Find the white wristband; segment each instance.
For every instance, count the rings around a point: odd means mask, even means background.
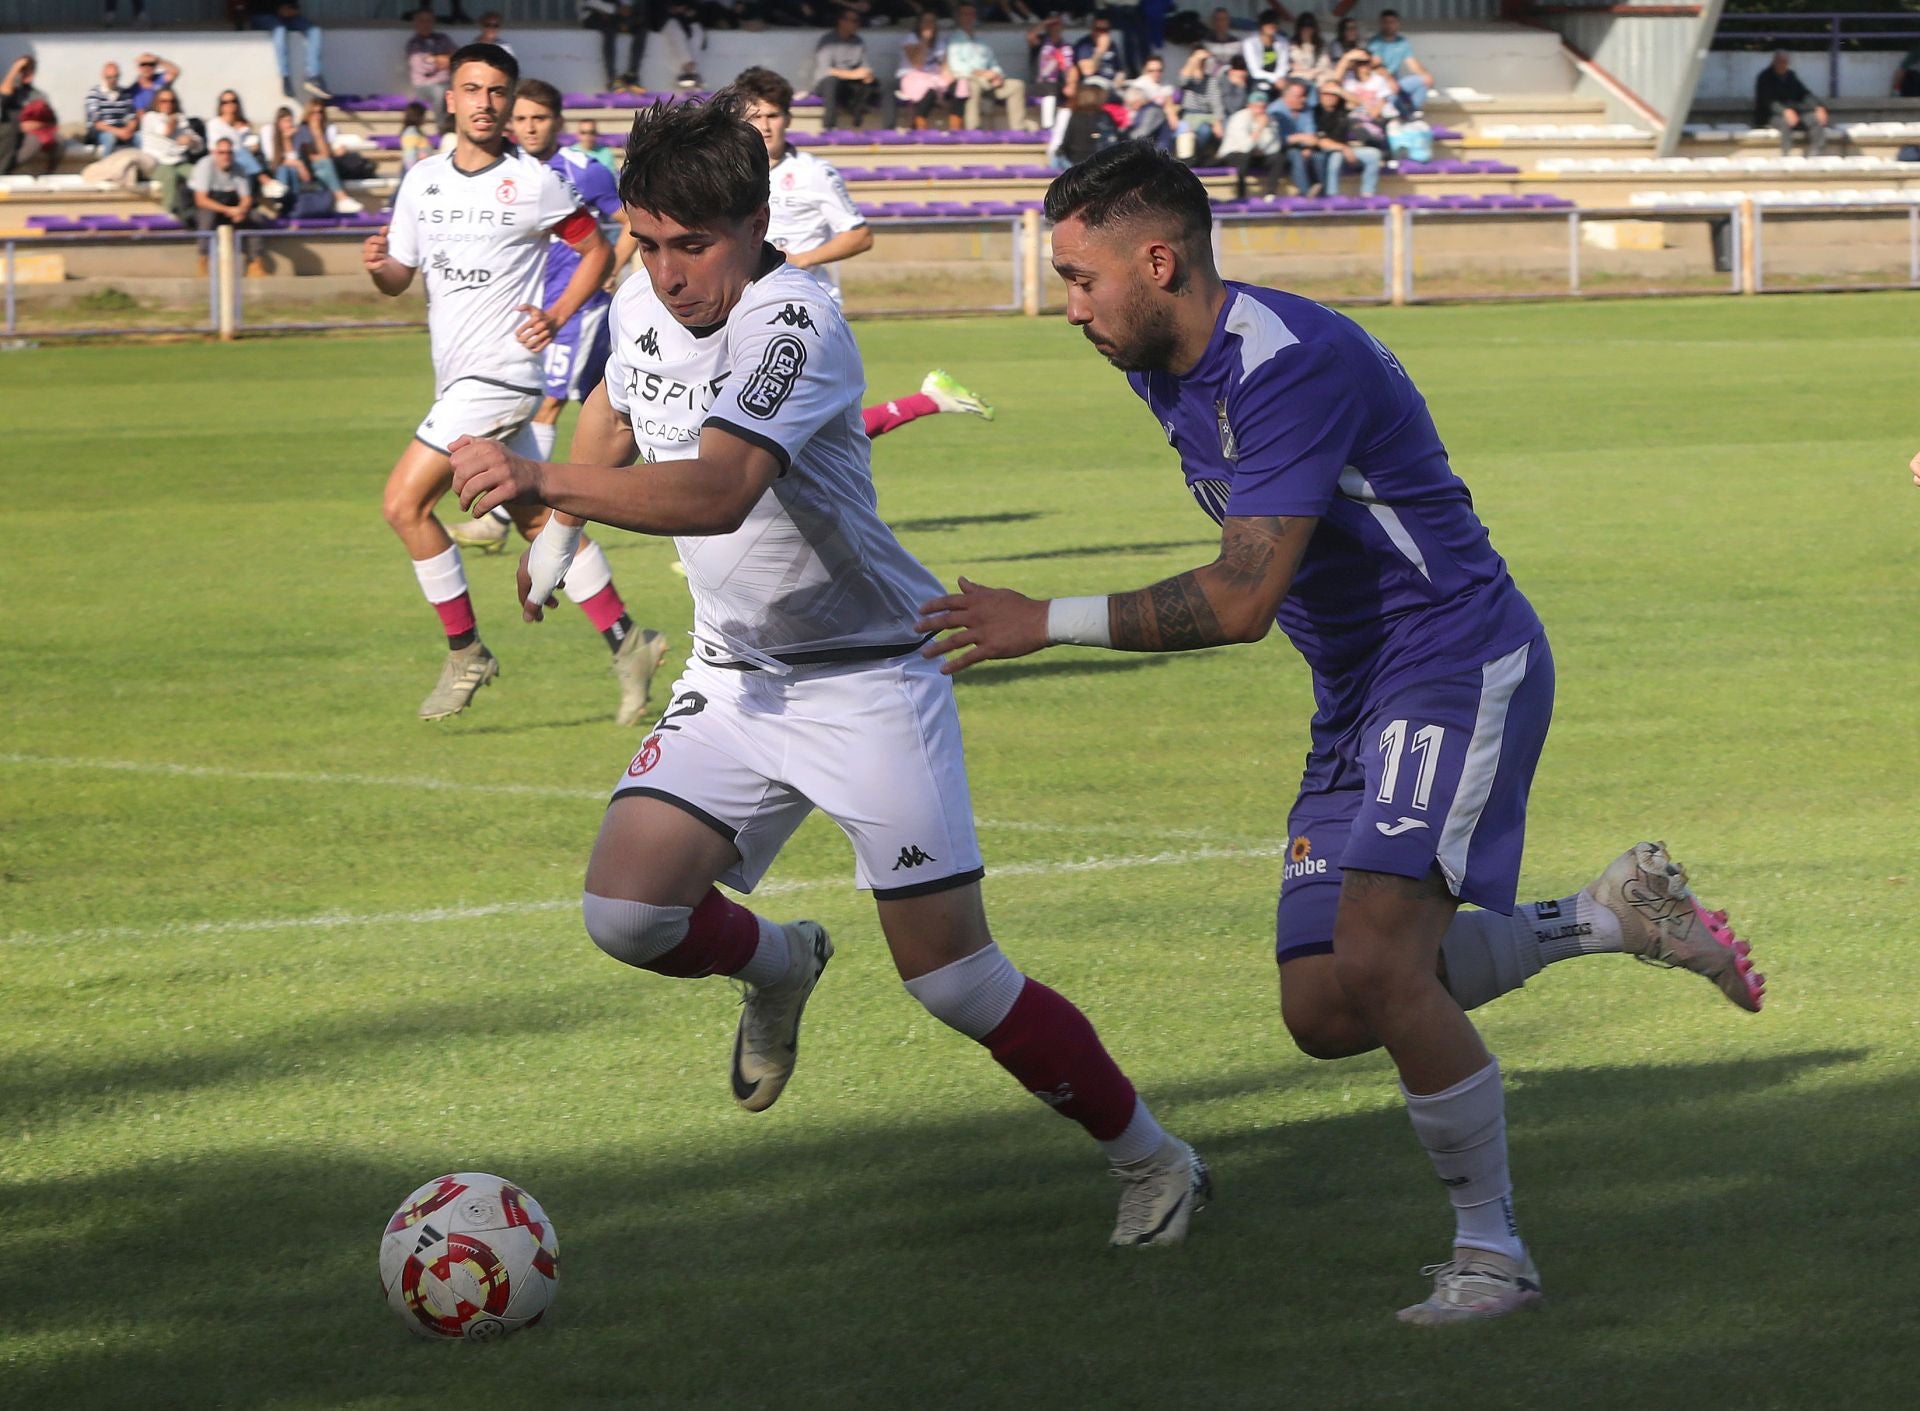
[[[557,515],[551,515],[530,546],[528,560],[530,587],[528,601],[536,605],[543,604],[556,591],[572,564],[585,525],[564,525]]]
[[[1106,595],[1051,599],[1048,606],[1047,633],[1051,643],[1104,647],[1111,647],[1109,599]]]

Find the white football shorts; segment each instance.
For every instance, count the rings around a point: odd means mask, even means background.
[[[461,435],[505,441],[527,423],[538,409],[542,399],[541,389],[514,387],[482,378],[468,377],[458,379],[442,390],[432,408],[416,430],[415,438],[443,455]]]
[[[857,886],[882,899],[899,899],[967,885],[984,875],[965,770],[959,720],[951,680],[916,652],[887,660],[797,669],[789,676],[729,670],[693,660],[673,688],[671,702],[615,786],[613,798],[635,795],[657,798],[685,810],[732,841],[742,859],[718,879],[741,892],[751,892],[808,813],[817,806],[843,830],[855,849]]]

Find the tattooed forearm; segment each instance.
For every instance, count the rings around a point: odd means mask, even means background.
[[[1271,624],[1274,612],[1287,589],[1314,520],[1283,517],[1232,517],[1225,521],[1220,558],[1216,562],[1136,591],[1111,596],[1109,618],[1112,648],[1129,651],[1181,651],[1260,639]]]
[[[1178,651],[1214,646],[1236,640],[1222,630],[1195,570],[1155,584],[1143,590],[1113,596],[1110,600],[1111,645],[1114,649],[1136,651]]]

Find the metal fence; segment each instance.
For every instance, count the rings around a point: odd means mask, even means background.
[[[1394,204],[1377,212],[1225,213],[1214,224],[1216,259],[1227,276],[1276,281],[1331,303],[1379,304],[1920,288],[1920,205],[1909,203],[1764,206],[1750,201],[1723,207],[1691,205],[1485,211]],[[228,227],[211,234],[55,236],[0,241],[0,276],[4,281],[4,335],[10,339],[78,339],[161,333],[215,336],[423,326],[423,305],[379,300],[355,274],[361,231],[237,232]],[[1046,263],[1047,232],[1036,211],[1008,219],[922,218],[874,222],[887,233],[947,236],[985,253],[946,262],[861,263],[885,273],[848,279],[847,303],[854,316],[1040,313],[1062,302]],[[113,274],[93,274],[98,319],[50,309],[45,289],[24,280],[27,256],[61,249],[99,254],[134,247],[204,256],[204,269],[166,281],[177,296],[160,315],[133,317]],[[300,277],[256,280],[243,275],[249,259],[261,255],[331,267],[342,296],[332,305],[285,297],[304,293]],[[1290,243],[1339,229],[1349,238],[1335,253],[1303,253]],[[1589,235],[1645,239],[1596,251]],[[888,305],[873,293],[892,278],[903,292]],[[1503,244],[1487,239],[1493,226],[1507,226]]]

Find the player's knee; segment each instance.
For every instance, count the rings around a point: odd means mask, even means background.
[[[1367,1052],[1379,1045],[1366,1028],[1351,1016],[1318,1014],[1303,1016],[1282,1012],[1290,1036],[1298,1049],[1308,1057],[1321,1060],[1341,1059]]]
[[[388,525],[397,531],[403,531],[420,523],[430,512],[429,507],[421,505],[418,495],[407,486],[390,484],[383,495],[382,510],[383,517]]]
[[[691,908],[681,907],[660,907],[641,902],[605,897],[586,891],[582,901],[582,913],[587,932],[599,948],[618,961],[643,969],[678,946],[688,933]]]
[[[1405,967],[1397,961],[1390,946],[1356,946],[1338,948],[1335,954],[1335,975],[1342,991],[1352,1006],[1362,1014],[1390,1007],[1406,984]]]
[[[1025,977],[1000,950],[996,943],[926,974],[904,981],[905,987],[935,1018],[976,1040],[983,1040],[1007,1018],[1026,983]]]

